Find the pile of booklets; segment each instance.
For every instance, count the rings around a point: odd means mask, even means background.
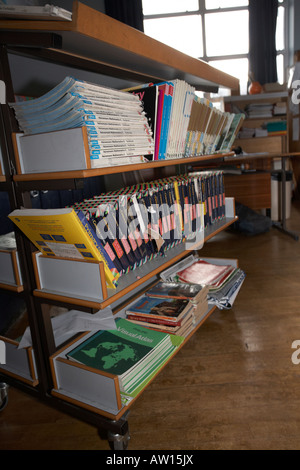
[[[182,282],[197,284],[208,287],[208,302],[213,304],[222,309],[229,309],[231,308],[245,278],[245,274],[244,271],[231,265],[219,265],[200,259],[182,270],[176,273],[177,278]]]
[[[154,142],[152,132],[150,127],[141,102],[138,97],[130,93],[90,83],[67,76],[62,82],[47,93],[40,97],[32,100],[9,103],[14,110],[20,129],[26,135],[56,131],[85,126],[87,131],[88,139],[88,144],[92,168],[102,167],[108,165],[116,165],[140,162],[142,156],[148,155],[151,160],[154,152]]]
[[[125,404],[132,400],[140,392],[176,351],[184,340],[184,338],[157,331],[151,330],[139,325],[136,325],[123,318],[116,318],[116,329],[110,330],[101,330],[90,336],[72,350],[67,353],[67,358],[103,372],[113,374],[118,376],[122,401]]]
[[[175,282],[166,282],[160,281],[146,292],[145,295],[131,305],[126,311],[127,319],[136,324],[142,325],[157,331],[162,331],[181,336],[187,337],[201,319],[207,313],[208,307],[207,298],[208,288],[198,285],[194,285]]]

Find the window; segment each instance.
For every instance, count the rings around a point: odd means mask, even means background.
[[[183,52],[206,61],[215,67],[240,79],[241,89],[241,94],[247,94],[248,78],[249,30],[248,7],[248,0],[184,0],[142,0],[144,17],[144,30],[146,34]],[[279,83],[283,83],[285,79],[284,71],[286,67],[285,38],[285,10],[287,0],[279,0],[276,37],[278,79]]]

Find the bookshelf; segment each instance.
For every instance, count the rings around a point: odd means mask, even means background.
[[[13,87],[7,53],[47,61],[56,64],[66,64],[73,67],[120,79],[129,84],[161,81],[179,78],[204,91],[216,91],[219,86],[229,88],[232,93],[238,93],[239,83],[237,79],[215,69],[204,62],[181,53],[146,36],[142,33],[76,1],[73,8],[72,22],[54,21],[26,21],[0,20],[1,63],[0,78],[6,82],[8,102],[13,96]],[[0,379],[19,387],[49,404],[107,431],[112,435],[122,435],[121,448],[126,448],[128,439],[128,411],[132,403],[115,412],[109,412],[103,405],[99,409],[83,400],[79,388],[65,395],[53,387],[58,376],[53,364],[63,364],[62,360],[55,357],[61,354],[55,344],[49,311],[44,305],[60,305],[71,309],[75,307],[89,313],[110,306],[119,313],[124,301],[128,302],[140,295],[141,291],[156,280],[160,272],[191,253],[183,246],[177,245],[162,259],[155,259],[141,267],[139,273],[133,272],[121,278],[118,288],[113,291],[108,290],[98,302],[76,304],[70,296],[59,297],[43,290],[37,281],[33,258],[33,246],[17,232],[17,246],[23,283],[23,294],[26,301],[33,344],[34,355],[30,352],[30,360],[34,357],[34,374],[28,365],[28,371],[32,375],[30,383],[19,374],[12,374],[0,369]],[[160,171],[168,169],[175,174],[180,165],[187,169],[190,163],[216,161],[225,155],[209,155],[106,168],[42,173],[18,174],[12,136],[18,129],[8,105],[3,104],[1,116],[1,145],[3,152],[4,172],[1,189],[9,192],[12,209],[22,206],[29,207],[28,191],[41,188],[48,190],[76,188],[81,181],[92,177],[111,176],[122,173],[139,172],[142,179],[145,170]],[[231,198],[226,218],[207,229],[204,235],[204,242],[231,225],[236,219]],[[195,327],[193,333],[213,311],[212,306]],[[114,443],[115,449],[121,444],[119,440]],[[22,362],[19,356],[15,362]],[[95,375],[91,375],[91,380],[95,380]]]
[[[247,164],[250,170],[257,170],[257,172],[240,175],[226,175],[226,188],[228,195],[234,196],[240,202],[254,210],[265,209],[271,207],[271,171],[276,160],[275,156],[278,155],[278,161],[280,161],[279,155],[289,152],[289,142],[288,93],[285,91],[264,93],[254,95],[245,95],[226,97],[224,99],[224,104],[225,110],[231,111],[237,109],[246,114],[242,130],[240,137],[235,140],[234,144],[234,148],[239,147],[248,154],[263,153],[271,154],[270,158],[253,158]],[[272,132],[272,129],[276,129],[277,125],[279,130],[285,128],[285,131]]]

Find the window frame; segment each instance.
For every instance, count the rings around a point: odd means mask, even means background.
[[[143,20],[163,18],[168,18],[177,16],[189,16],[200,15],[202,24],[202,34],[203,56],[197,58],[209,62],[219,60],[247,59],[249,64],[249,52],[244,54],[232,54],[224,56],[208,56],[207,53],[206,34],[205,23],[205,15],[208,15],[212,13],[218,13],[248,10],[248,6],[241,6],[212,9],[206,9],[205,4],[205,0],[198,0],[199,9],[198,10],[159,14],[145,15]],[[284,7],[284,49],[277,50],[277,55],[283,55],[283,69],[281,72],[285,83],[287,79],[286,72],[288,68],[288,54],[289,46],[288,23],[288,0],[278,0],[278,7]]]

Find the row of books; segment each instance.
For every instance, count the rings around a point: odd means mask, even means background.
[[[95,231],[98,237],[103,243],[104,249],[120,276],[132,270],[161,255],[178,244],[196,238],[197,234],[204,231],[205,226],[211,225],[225,216],[225,204],[224,177],[222,171],[210,171],[177,176],[131,186],[97,196],[79,203],[75,203],[72,207],[83,214]]]
[[[62,256],[68,258],[80,258],[89,261],[103,261],[108,287],[112,288],[116,287],[119,277],[158,256],[164,255],[166,251],[178,244],[188,240],[192,242],[205,227],[211,225],[225,216],[224,176],[222,171],[207,171],[172,177],[131,186],[90,198],[64,209],[21,209],[12,212],[9,217],[45,256]]]
[[[119,165],[149,160],[154,160],[211,154],[218,152],[225,153],[230,151],[236,135],[243,122],[244,114],[238,114],[223,112],[214,107],[207,99],[198,97],[193,87],[183,80],[177,79],[169,82],[151,83],[123,90],[118,90],[90,83],[67,76],[61,83],[39,98],[11,103],[21,131],[26,135],[49,132],[85,126],[87,130],[90,156],[92,169],[109,165]]]
[[[238,132],[242,125],[245,117],[243,113],[236,114],[222,111],[213,107],[211,102],[206,99],[195,96],[193,102],[190,120],[186,139],[185,156],[190,156],[207,155],[217,153],[226,153],[230,151]]]

